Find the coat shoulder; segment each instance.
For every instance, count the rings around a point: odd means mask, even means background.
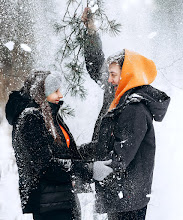
[[[41,113],[39,109],[34,107],[27,107],[29,108],[25,108],[20,115],[20,118],[28,117],[39,118],[42,116]]]
[[[25,108],[19,116],[17,121],[16,125],[22,125],[26,126],[26,123],[27,125],[30,121],[32,123],[30,124],[35,124],[37,122],[41,122],[39,121],[44,119],[42,119],[42,115],[39,109],[34,107],[27,107],[29,108]]]
[[[123,114],[124,114],[125,111],[128,114],[134,114],[132,115],[141,114],[149,114],[149,111],[146,105],[142,102],[131,102],[133,103],[129,103],[124,106],[121,107],[118,111],[118,113]]]
[[[140,111],[144,112],[147,112],[148,110],[145,104],[146,103],[140,102],[132,102],[134,103],[130,103],[130,104],[126,106],[126,109],[130,110],[134,112],[142,112]]]
[[[140,116],[143,116],[150,120],[154,119],[153,118],[152,115],[150,111],[146,105],[145,103],[141,102],[136,102],[129,104],[126,108],[126,110],[127,112],[135,117],[135,116],[140,118]]]

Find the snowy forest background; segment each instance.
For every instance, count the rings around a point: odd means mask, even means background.
[[[171,102],[166,116],[162,123],[155,123],[156,139],[157,147],[151,199],[148,207],[146,220],[183,220],[182,197],[183,199],[183,150],[182,145],[183,119],[182,115],[183,103],[183,76],[182,72],[183,60],[183,0],[104,0],[105,12],[110,19],[114,19],[122,25],[120,34],[114,37],[109,34],[100,34],[103,44],[103,49],[106,57],[124,48],[136,51],[151,59],[156,63],[158,71],[158,76],[153,85],[159,89],[165,91],[171,98]],[[1,32],[0,46],[1,50],[0,65],[0,220],[32,220],[31,215],[22,216],[20,205],[20,200],[18,192],[18,177],[14,154],[11,144],[11,128],[8,124],[4,116],[4,108],[8,98],[10,91],[20,88],[27,73],[33,68],[39,70],[61,71],[58,56],[59,50],[62,46],[62,33],[56,33],[54,24],[60,23],[67,9],[67,1],[61,0],[31,0],[27,1],[13,0],[0,0],[1,22]],[[90,79],[85,69],[85,73],[82,77],[85,81],[83,85],[87,93],[85,99],[81,99],[80,96],[73,97],[67,91],[63,91],[66,95],[63,100],[73,108],[75,116],[64,118],[73,134],[78,145],[91,141],[94,125],[102,105],[103,91]],[[106,219],[106,216],[99,216],[93,213],[94,193],[79,194],[82,207],[82,220],[102,219]],[[82,1],[81,12],[87,4],[87,1]],[[92,1],[94,11],[97,7],[96,2]],[[77,5],[73,3],[73,10]]]

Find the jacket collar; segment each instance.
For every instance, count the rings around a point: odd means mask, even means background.
[[[63,106],[63,101],[59,101],[59,103],[57,104],[49,102],[48,102],[52,112],[52,116],[56,116],[61,106],[62,104]]]
[[[127,103],[126,102],[129,96],[134,92],[136,88],[133,88],[131,89],[124,93],[124,94],[121,98],[118,104],[115,108],[108,112],[107,113],[104,117],[113,117],[123,110],[125,107]]]
[[[148,109],[152,116],[155,121],[162,121],[167,111],[170,101],[170,97],[168,96],[163,92],[157,89],[156,89],[149,85],[143,85],[145,86],[141,86],[133,88],[127,91],[121,98],[117,106],[112,110],[105,115],[105,117],[113,117],[119,113],[130,103],[134,102],[142,102]],[[135,98],[134,97],[136,97],[139,97],[137,98],[138,100],[136,101]],[[134,96],[133,98],[132,96],[133,96],[134,93]]]

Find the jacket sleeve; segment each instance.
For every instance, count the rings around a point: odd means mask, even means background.
[[[96,149],[97,141],[92,141],[92,142],[84,144],[82,144],[82,145],[78,147],[78,150],[80,154],[85,161],[94,161],[94,159],[96,155]]]
[[[44,122],[41,116],[38,116],[34,114],[27,114],[25,118],[25,122],[23,125],[22,131],[23,135],[23,139],[24,147],[29,157],[35,172],[40,174],[42,172],[48,167],[48,165],[51,160],[52,156],[51,152],[49,149],[49,143],[48,136],[45,135],[45,131],[46,127],[45,128]]]
[[[107,65],[102,48],[102,43],[98,33],[94,32],[93,34],[90,34],[86,31],[84,35],[84,52],[86,67],[88,72],[90,76],[104,91],[103,106],[100,112],[98,119],[96,123],[94,132],[92,140],[97,140],[98,136],[99,127],[100,125],[101,119],[108,109],[112,100],[113,100],[115,92],[114,89],[108,81],[108,70]]]
[[[49,146],[54,143],[51,143],[50,139],[52,140],[49,136],[48,132],[44,124],[43,117],[32,114],[30,114],[26,116],[24,125],[23,129],[24,137],[23,135],[24,141],[24,143],[28,156],[30,159],[32,170],[35,173],[40,176],[44,176],[44,178],[61,182],[70,181],[70,175],[69,173],[63,164],[59,162],[59,159],[54,157],[51,150]]]
[[[73,163],[72,170],[74,174],[78,177],[80,177],[83,181],[90,182],[92,178],[93,174],[93,162],[96,155],[96,146],[97,142],[96,141],[92,141],[92,142],[86,144],[80,145],[82,146],[77,147],[82,159],[82,161],[80,160],[74,160]]]
[[[72,170],[73,176],[78,177],[84,181],[85,182],[91,182],[91,181],[93,174],[93,163],[91,162],[84,161],[80,161],[74,160],[73,163]]]
[[[107,71],[107,68],[105,68],[105,61],[104,54],[102,50],[102,43],[98,33],[89,34],[86,30],[84,36],[84,53],[86,65],[87,70],[91,78],[97,82],[101,78],[103,71]],[[103,67],[104,65],[104,69]]]
[[[129,104],[122,112],[119,117],[117,121],[116,126],[114,129],[114,137],[115,139],[113,148],[112,163],[112,168],[116,171],[122,170],[125,171],[125,170],[134,158],[142,142],[147,131],[148,126],[147,125],[147,114],[145,109],[141,103],[132,103],[134,104]]]

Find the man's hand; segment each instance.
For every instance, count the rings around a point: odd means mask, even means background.
[[[91,32],[91,33],[96,31],[96,27],[93,20],[93,16],[90,8],[86,7],[84,10],[81,20],[83,21],[89,32]]]
[[[113,172],[113,169],[107,165],[110,165],[112,161],[113,160],[109,160],[105,161],[97,161],[93,163],[93,179],[98,180],[96,181],[101,181],[105,178],[111,173]]]

